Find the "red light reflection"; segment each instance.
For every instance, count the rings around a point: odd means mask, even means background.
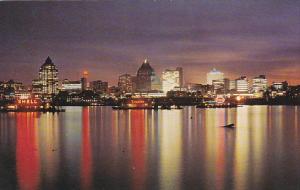
[[[83,107],[82,114],[82,143],[81,162],[81,185],[82,189],[91,189],[92,173],[92,152],[91,147],[90,132],[89,108],[87,107]]]
[[[16,158],[16,167],[19,186],[20,190],[34,190],[39,188],[40,176],[40,159],[38,143],[37,126],[35,125],[34,118],[35,113],[17,113],[16,116],[17,123]]]

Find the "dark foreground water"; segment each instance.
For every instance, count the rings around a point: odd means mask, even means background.
[[[0,114],[0,189],[26,189],[30,190],[41,189],[130,189],[138,190],[143,189],[168,189],[172,190],[181,189],[234,189],[238,190],[247,189],[251,190],[266,189],[300,189],[300,107],[276,106],[247,106],[234,109],[197,109],[193,107],[187,107],[182,110],[148,110],[114,111],[108,107],[68,107],[65,113],[54,114],[46,113],[18,113]],[[228,123],[236,123],[237,129],[229,129],[218,127]]]

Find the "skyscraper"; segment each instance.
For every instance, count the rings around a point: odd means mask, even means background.
[[[225,94],[225,80],[223,79],[219,80],[214,80],[212,81],[213,89],[213,93],[216,94]]]
[[[240,78],[236,79],[236,91],[239,93],[249,93],[249,84],[248,80],[246,76],[241,76]]]
[[[41,88],[40,87],[41,93],[40,93],[43,97],[48,98],[49,98],[58,93],[58,70],[52,61],[49,56],[48,56],[44,64],[40,67],[39,74],[39,82],[35,81],[35,84],[39,83]]]
[[[207,74],[207,84],[212,85],[212,84],[214,80],[216,81],[225,79],[224,78],[224,73],[223,73],[219,71],[214,68],[213,69],[213,70],[208,73]]]
[[[165,70],[162,74],[162,88],[163,92],[167,93],[167,92],[172,90],[176,87],[182,87],[183,80],[182,77],[183,77],[182,68],[179,67],[174,70],[170,70],[170,69]]]
[[[161,91],[162,89],[161,90],[162,86],[161,81],[159,76],[155,75],[154,74],[151,78],[151,90],[154,91]]]
[[[137,91],[140,92],[146,92],[151,91],[151,80],[154,75],[155,77],[155,72],[153,68],[150,65],[147,59],[146,59],[138,70],[137,73],[137,81],[136,79],[137,85]]]
[[[235,91],[236,89],[236,80],[229,80],[229,91]]]
[[[84,71],[83,73],[83,77],[81,79],[82,91],[83,91],[87,90],[89,86],[88,79],[88,71]]]
[[[254,93],[265,92],[267,89],[267,80],[265,76],[266,75],[260,75],[257,77],[253,78],[252,83],[252,90]]]
[[[121,92],[125,92],[126,93],[132,92],[133,88],[133,84],[132,77],[130,74],[124,74],[119,76],[118,87],[120,88]]]
[[[107,94],[108,92],[108,82],[103,81],[99,80],[95,81],[92,81],[90,84],[90,88],[95,92],[101,94]]]

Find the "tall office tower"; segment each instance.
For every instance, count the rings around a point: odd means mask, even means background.
[[[147,60],[148,59],[146,59],[138,70],[137,73],[137,81],[136,79],[137,85],[137,89],[135,89],[139,92],[146,92],[151,91],[151,79],[154,75],[155,77],[155,72],[153,68],[152,68]]]
[[[133,85],[132,76],[129,74],[124,74],[119,76],[118,86],[121,91],[121,92],[130,93],[131,93],[133,89]]]
[[[249,93],[249,84],[248,80],[246,76],[241,76],[240,78],[236,79],[236,91],[239,93]]]
[[[93,89],[94,92],[102,94],[107,94],[108,92],[108,82],[103,81],[99,80],[95,81],[92,81],[90,84],[90,88]]]
[[[182,67],[177,67],[176,70],[179,71],[179,78],[180,82],[179,80],[180,86],[178,87],[182,88],[184,86],[184,82],[183,69]]]
[[[32,94],[36,97],[40,97],[42,94],[42,83],[39,79],[36,79],[32,80]]]
[[[41,95],[46,98],[51,98],[53,94],[54,95],[58,93],[58,70],[50,58],[48,56],[44,64],[40,67],[39,74],[39,82],[35,81],[34,80],[34,84],[38,84],[39,83],[41,87]]]
[[[236,80],[230,80],[229,83],[229,91],[233,91],[236,90]]]
[[[137,92],[137,76],[132,76],[132,91],[133,93]]]
[[[88,80],[88,71],[84,71],[83,73],[83,77],[81,79],[82,91],[88,90],[89,85]]]
[[[267,89],[267,80],[265,76],[266,75],[260,75],[257,77],[253,78],[252,83],[252,90],[254,93],[265,92]]]
[[[160,91],[162,90],[162,86],[161,81],[159,76],[155,75],[154,74],[151,78],[151,90],[154,91]]]
[[[225,94],[225,83],[224,79],[219,79],[221,80],[214,80],[212,81],[213,89],[213,93],[216,94]]]
[[[164,93],[168,93],[167,92],[172,90],[176,87],[182,87],[182,76],[183,76],[182,72],[182,68],[179,68],[179,67],[174,70],[168,70],[170,69],[165,70],[162,74],[162,89]]]
[[[213,69],[213,70],[208,73],[207,74],[207,84],[212,85],[213,80],[223,80],[224,78],[224,73],[223,73],[219,71],[214,68]]]
[[[224,93],[229,93],[230,91],[230,79],[226,78],[224,78]]]

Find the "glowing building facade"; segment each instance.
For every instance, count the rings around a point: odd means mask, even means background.
[[[249,82],[246,76],[241,76],[240,78],[236,79],[236,91],[239,93],[249,93]]]
[[[129,74],[122,74],[124,75],[120,75],[119,77],[118,84],[119,89],[120,87],[121,92],[129,93],[133,91],[133,80],[131,75]]]
[[[257,77],[253,78],[252,83],[252,90],[254,93],[265,92],[267,89],[267,80],[265,76],[266,75],[260,75]]]
[[[58,70],[50,58],[48,56],[44,64],[40,67],[39,74],[39,78],[38,80],[34,80],[34,84],[37,86],[39,86],[40,92],[40,94],[44,97],[48,98],[58,93]]]
[[[183,85],[183,81],[182,76],[183,78],[182,69],[183,68],[176,68],[176,70],[165,70],[162,74],[162,89],[164,93],[168,93],[167,92],[172,90],[176,87],[180,87],[180,89]]]
[[[76,92],[80,92],[82,90],[82,86],[81,81],[70,81],[67,79],[65,79],[62,83],[62,91]]]
[[[213,83],[213,81],[220,81],[224,79],[224,73],[223,73],[219,71],[214,68],[213,69],[213,70],[208,73],[207,74],[207,84],[212,85]]]

